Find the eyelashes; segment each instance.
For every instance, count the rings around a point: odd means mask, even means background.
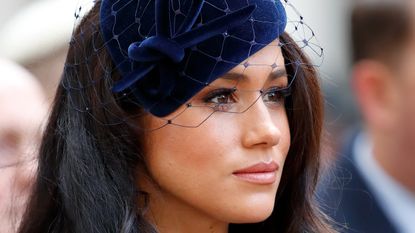
[[[220,89],[216,89],[210,92],[203,98],[203,102],[206,103],[214,103],[218,104],[223,103],[227,103],[232,99],[235,97],[236,88],[218,88]]]
[[[262,94],[262,97],[265,103],[271,103],[281,104],[285,99],[287,97],[291,94],[291,88],[288,86],[284,87],[273,87],[269,89]]]
[[[211,91],[206,94],[202,99],[205,106],[210,106],[216,111],[222,111],[226,112],[233,111],[237,112],[244,111],[245,107],[247,108],[254,103],[261,97],[265,104],[270,107],[277,107],[283,105],[285,98],[291,94],[291,89],[288,85],[284,87],[272,87],[265,90],[257,91],[258,95],[255,101],[249,101],[246,99],[253,99],[248,95],[252,95],[253,91],[240,91],[235,88],[219,88]]]

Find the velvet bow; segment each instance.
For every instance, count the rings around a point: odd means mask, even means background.
[[[181,62],[185,56],[185,49],[190,48],[214,36],[225,32],[231,28],[240,25],[248,19],[256,8],[255,4],[247,6],[241,9],[218,18],[203,25],[192,29],[200,13],[205,1],[201,0],[195,1],[192,5],[188,14],[177,32],[173,36],[170,31],[169,12],[168,13],[170,1],[164,0],[156,0],[155,6],[156,12],[155,16],[156,24],[156,35],[148,38],[142,41],[132,43],[128,48],[128,57],[132,60],[140,63],[139,67],[115,84],[113,88],[113,92],[121,92],[131,87],[139,81],[146,77],[154,69],[158,69],[158,87],[148,87],[139,94],[136,98],[149,98],[162,99],[170,95],[175,86],[175,81],[178,77],[177,64]]]

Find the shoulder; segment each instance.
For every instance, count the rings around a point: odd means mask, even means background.
[[[324,212],[339,225],[343,232],[365,232],[369,233],[374,232],[392,233],[395,232],[379,206],[377,202],[359,171],[354,158],[359,155],[355,153],[354,147],[359,139],[360,132],[356,132],[349,137],[345,142],[339,156],[329,171],[324,174],[321,181],[318,186],[317,199]]]

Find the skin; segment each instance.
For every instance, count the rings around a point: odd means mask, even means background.
[[[29,189],[35,167],[34,159],[37,146],[40,142],[41,124],[46,116],[47,106],[43,91],[32,75],[15,64],[0,59],[0,107],[2,114],[0,114],[0,218],[0,232],[13,232],[18,223],[22,213]]]
[[[265,220],[273,211],[276,194],[285,160],[290,146],[290,135],[287,117],[284,105],[277,108],[271,109],[265,105],[263,101],[259,100],[243,114],[216,112],[205,122],[197,128],[186,128],[174,125],[170,125],[150,133],[146,136],[145,145],[147,164],[151,179],[145,179],[143,174],[139,174],[139,187],[150,194],[149,210],[146,217],[154,224],[161,233],[166,232],[172,233],[177,232],[227,232],[229,223],[251,223]],[[249,90],[256,90],[265,89],[276,86],[283,87],[287,86],[287,78],[285,74],[284,61],[277,40],[249,58],[248,62],[252,65],[245,69],[243,65],[236,66],[230,73],[245,75],[238,85],[238,89]],[[234,171],[262,162],[268,163],[272,161],[280,165],[275,174],[276,180],[270,184],[257,184],[246,181],[234,175]],[[195,96],[190,102],[195,103],[200,103],[204,96],[216,87],[229,86],[230,81],[224,78],[219,78]],[[196,113],[191,111],[180,118],[181,122],[192,121]],[[151,116],[148,120],[148,125],[155,125],[162,124],[163,120]],[[257,99],[255,92],[249,92],[246,98],[253,102]],[[268,78],[272,72],[280,73],[279,77],[269,81]],[[179,109],[169,117],[176,115],[184,109]],[[275,70],[270,66],[274,63],[278,64]]]
[[[387,173],[405,188],[415,194],[415,170],[413,166],[415,163],[415,121],[414,123],[415,114],[415,29],[412,36],[399,52],[397,65],[386,64],[376,60],[367,60],[361,61],[355,65],[353,76],[353,85],[365,123],[368,132],[373,142],[374,157],[382,168]],[[415,12],[414,3],[411,3],[411,9]],[[413,30],[415,27],[415,18],[413,21]]]

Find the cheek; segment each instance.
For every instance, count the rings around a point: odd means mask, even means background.
[[[286,157],[290,148],[291,143],[291,139],[290,128],[288,119],[285,108],[280,113],[276,114],[275,113],[276,117],[274,117],[274,124],[277,125],[280,132],[280,139],[278,145],[276,146],[278,151],[281,153],[283,161],[281,162],[285,162]]]
[[[216,125],[214,121],[209,121],[199,127],[190,129],[174,126],[169,126],[155,132],[149,137],[149,141],[154,143],[148,147],[147,154],[148,164],[153,176],[161,183],[168,185],[172,182],[177,183],[181,183],[181,186],[189,184],[189,186],[194,185],[198,188],[203,180],[212,179],[216,176],[220,176],[223,168],[226,167],[227,149],[235,147],[237,133],[234,128],[227,125]]]
[[[227,195],[229,184],[228,178],[232,171],[232,160],[235,159],[230,152],[230,148],[236,148],[237,131],[229,125],[215,125],[215,121],[209,121],[199,127],[194,129],[189,129],[173,126],[155,132],[148,140],[156,142],[149,146],[147,152],[148,167],[152,177],[160,189],[162,195],[174,198],[174,202],[179,202],[208,213],[223,212],[219,209],[223,207],[229,208],[229,195]],[[234,195],[234,192],[228,191]]]

